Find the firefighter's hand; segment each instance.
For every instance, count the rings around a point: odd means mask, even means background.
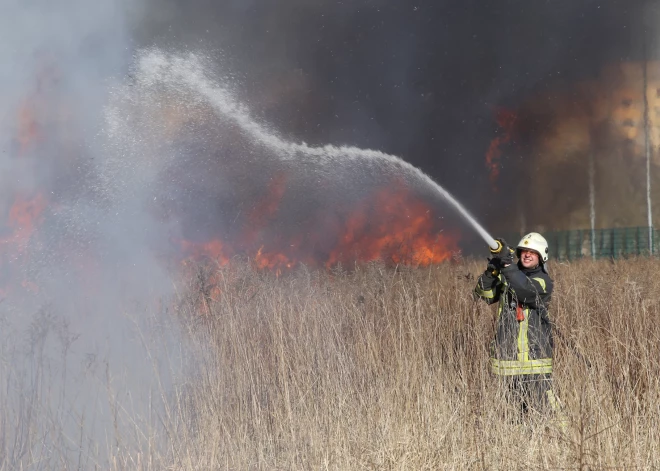
[[[514,251],[509,246],[504,239],[497,239],[502,245],[501,250],[497,253],[493,255],[491,261],[501,268],[505,267],[513,263],[513,259]]]
[[[500,264],[498,259],[493,258],[488,260],[488,264],[486,269],[487,273],[489,273],[494,276],[498,275],[501,268]]]
[[[514,260],[514,252],[512,248],[506,247],[506,252],[501,255],[500,258],[500,262],[503,268],[513,264]]]

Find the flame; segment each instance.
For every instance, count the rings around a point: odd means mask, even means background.
[[[43,213],[47,203],[42,194],[38,194],[30,199],[23,196],[17,196],[9,210],[5,227],[4,233],[9,233],[5,236],[0,238],[0,272],[8,271],[10,262],[22,261],[30,241],[35,232],[36,228],[43,218]],[[37,286],[29,280],[23,280],[21,284],[25,288],[33,292],[37,292]],[[0,292],[3,296],[7,294],[9,290],[9,286],[0,286]]]
[[[59,77],[59,72],[52,59],[42,55],[36,67],[33,89],[27,96],[22,99],[18,108],[16,121],[17,127],[15,138],[18,145],[18,155],[22,156],[28,154],[39,142],[44,140],[43,129],[53,124],[64,124],[66,121],[62,107],[63,103],[59,103],[54,100],[53,90],[57,88]]]
[[[339,264],[347,266],[357,261],[365,262],[379,260],[396,265],[427,266],[448,260],[458,250],[457,235],[443,232],[438,228],[436,216],[431,208],[402,186],[378,190],[358,204],[343,218],[319,215],[319,220],[294,235],[286,235],[272,230],[268,241],[264,241],[255,233],[274,221],[278,206],[284,195],[285,187],[283,178],[276,178],[271,184],[265,200],[255,206],[248,219],[244,234],[237,236],[234,241],[217,239],[199,243],[183,240],[179,241],[179,246],[187,257],[196,259],[205,258],[211,259],[222,265],[228,264],[237,255],[247,256],[257,268],[270,270],[280,273],[303,263],[309,266],[331,268]]]
[[[37,192],[32,196],[27,196],[21,192],[14,191],[10,188],[4,189],[9,199],[13,201],[4,218],[0,218],[0,274],[4,275],[0,283],[0,295],[5,295],[11,290],[7,284],[14,273],[10,272],[9,263],[21,262],[26,252],[31,238],[42,219],[43,213],[47,205],[47,201],[41,192]],[[40,101],[39,92],[41,92],[43,76],[37,79],[36,91],[21,101],[16,112],[15,125],[15,137],[17,155],[22,157],[28,154],[41,139],[41,131],[38,122],[39,111],[38,106]],[[33,292],[37,292],[37,286],[29,280],[22,280],[21,285],[26,289]]]
[[[426,266],[447,260],[457,248],[456,241],[451,237],[435,231],[432,211],[426,204],[412,197],[404,188],[400,187],[393,191],[389,189],[378,191],[373,198],[364,202],[349,216],[336,248],[334,248],[325,264],[330,267],[338,263],[347,264],[356,259],[362,261],[382,260],[390,263],[419,266]]]
[[[457,248],[457,238],[441,231],[435,211],[410,191],[401,186],[377,190],[351,208],[343,206],[313,215],[296,230],[283,224],[281,210],[286,201],[287,183],[285,174],[277,174],[272,177],[255,204],[241,216],[236,233],[212,234],[201,240],[178,239],[178,253],[194,259],[209,258],[224,266],[237,256],[247,257],[255,267],[280,273],[302,264],[318,267],[333,267],[338,264],[349,265],[356,261],[382,260],[390,264],[425,266],[447,260]],[[47,208],[54,209],[57,201],[50,202],[43,196],[55,193],[46,185],[59,181],[38,166],[51,165],[48,169],[70,171],[69,162],[64,160],[75,153],[66,152],[66,145],[76,142],[75,120],[68,120],[76,108],[57,86],[57,70],[45,67],[35,74],[37,86],[19,104],[11,126],[18,155],[30,157],[20,161],[21,171],[32,169],[35,176],[45,175],[38,192],[25,194],[6,189],[4,194],[9,196],[10,208],[0,207],[0,276],[8,272],[15,281],[21,274],[20,268],[30,257],[30,252],[41,239],[37,236]],[[193,104],[182,113],[177,103],[158,109],[165,124],[163,131],[171,143],[177,136],[177,132],[186,133],[197,123],[204,123],[212,110]],[[91,251],[82,255],[67,257],[71,267],[87,274],[94,269],[94,256]],[[211,275],[204,290],[210,296],[219,296],[218,280]],[[38,287],[31,279],[11,284],[32,291],[37,291]],[[3,277],[0,281],[0,293],[7,291]],[[239,134],[239,130],[230,128],[226,132]],[[160,136],[155,134],[151,137],[157,142]],[[59,245],[56,250],[68,250]]]
[[[185,253],[190,257],[197,259],[205,258],[209,258],[215,261],[221,265],[227,264],[230,260],[232,256],[228,250],[227,246],[219,240],[215,239],[205,243],[196,243],[185,240],[180,240],[179,243],[182,250]]]
[[[70,151],[79,145],[79,136],[72,114],[76,106],[61,85],[61,78],[55,58],[46,53],[35,56],[33,76],[26,86],[30,88],[18,100],[10,123],[1,124],[11,131],[13,155],[19,158],[8,160],[8,174],[30,175],[34,189],[27,190],[10,182],[1,189],[3,199],[0,204],[0,282],[5,293],[17,286],[33,292],[38,291],[38,286],[31,280],[24,279],[26,263],[39,243],[45,243],[45,238],[39,238],[38,233],[48,208],[53,215],[58,206],[57,201],[49,201],[44,195],[57,193],[53,188],[72,174],[72,163],[80,153]],[[82,256],[79,250],[71,249],[71,254],[67,258],[73,265]],[[51,246],[50,250],[68,250],[67,243],[61,241],[57,248]]]
[[[499,165],[499,160],[502,154],[501,146],[511,141],[515,129],[517,118],[517,114],[513,111],[503,108],[496,110],[495,120],[502,134],[497,136],[490,142],[489,148],[486,153],[486,165],[489,170],[489,174],[490,180],[493,185],[493,189],[496,190],[494,185],[499,175],[500,170]]]
[[[10,236],[0,239],[0,245],[5,246],[13,244],[20,250],[33,234],[35,227],[41,220],[42,214],[46,206],[46,200],[42,194],[38,194],[32,198],[27,198],[20,196],[16,197],[8,213],[8,221],[7,225],[11,230]]]
[[[33,233],[36,225],[41,219],[42,214],[46,206],[46,199],[39,193],[33,198],[29,199],[18,196],[16,199],[9,212],[9,226],[15,229],[14,234],[14,238],[20,240],[27,240]]]
[[[269,253],[264,253],[264,246],[261,246],[254,257],[254,262],[257,267],[261,269],[267,269],[274,270],[279,274],[284,269],[290,269],[297,265],[298,262],[294,259],[289,258],[286,254],[277,252]]]

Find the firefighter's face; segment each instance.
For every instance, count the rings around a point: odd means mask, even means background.
[[[520,252],[520,258],[522,265],[526,268],[532,268],[536,267],[539,263],[539,256],[536,252],[529,250],[522,249]]]

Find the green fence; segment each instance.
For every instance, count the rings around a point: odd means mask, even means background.
[[[553,259],[570,260],[586,257],[593,258],[616,258],[634,256],[660,255],[660,238],[657,229],[646,227],[630,227],[626,228],[594,229],[548,232],[543,232],[544,237],[548,240],[550,254]],[[513,236],[511,240],[517,240],[520,236]]]

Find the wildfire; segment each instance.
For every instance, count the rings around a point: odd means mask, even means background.
[[[0,292],[5,294],[15,285],[19,284],[16,280],[20,272],[16,267],[20,267],[25,261],[32,241],[43,218],[48,202],[44,195],[47,189],[43,188],[28,192],[7,186],[2,189],[3,199],[12,205],[8,207],[0,207]],[[24,97],[17,107],[14,122],[7,127],[14,129],[15,157],[33,157],[44,147],[45,141],[44,129],[50,121],[56,122],[62,118],[54,111],[58,109],[50,99],[50,94],[57,81],[56,70],[45,63],[40,66],[35,78],[33,90]],[[44,162],[37,159],[29,159],[20,163],[22,168],[32,168],[32,174],[37,175]],[[39,288],[32,281],[24,279],[20,283],[22,287],[34,293]],[[9,175],[12,171],[12,161],[9,161]]]
[[[359,205],[355,211],[349,216],[338,240],[338,244],[330,253],[326,266],[332,266],[338,263],[347,264],[356,259],[364,261],[383,260],[390,263],[420,266],[426,266],[447,260],[457,248],[456,240],[436,230],[432,210],[424,203],[414,198],[403,187],[393,190],[380,190],[373,197]]]
[[[229,162],[229,171],[219,173],[226,179],[230,203],[255,201],[247,211],[243,206],[236,217],[238,222],[224,233],[209,227],[197,228],[198,216],[181,215],[187,202],[174,196],[171,214],[190,224],[202,234],[176,241],[176,262],[183,256],[193,259],[209,258],[224,266],[236,257],[247,258],[257,268],[280,273],[302,264],[322,268],[378,260],[394,265],[426,266],[448,260],[458,248],[457,235],[444,232],[436,210],[403,185],[394,185],[369,191],[363,188],[356,189],[357,196],[344,194],[326,198],[320,190],[307,200],[308,194],[289,192],[285,173],[276,174],[277,165],[265,165],[265,171],[256,175],[254,186],[234,187],[231,176],[244,168],[229,161],[244,151],[242,132],[224,124],[217,142],[207,143],[209,148],[226,147],[205,164]],[[35,192],[8,187],[3,188],[4,199],[0,208],[0,290],[10,286],[36,290],[36,285],[30,280],[22,280],[26,261],[34,260],[34,247],[46,240],[56,246],[47,249],[69,251],[69,245],[65,238],[51,237],[50,227],[42,226],[46,214],[55,217],[61,196],[53,196],[49,202],[43,195],[64,195],[68,191],[54,191],[74,180],[72,164],[80,153],[69,151],[80,142],[75,119],[76,105],[58,85],[57,74],[46,67],[37,73],[34,89],[18,105],[11,125],[15,152],[21,159],[12,159],[10,169],[34,175]],[[158,107],[154,114],[166,123],[162,128],[149,120],[148,129],[158,131],[148,135],[146,149],[157,155],[159,140],[168,145],[213,125],[211,110],[193,103],[182,112],[176,101],[170,106]],[[67,267],[89,274],[95,267],[93,248],[88,255],[66,254]],[[196,193],[203,195],[202,201],[212,201],[217,180],[210,177],[206,188],[191,180],[173,178],[174,185],[191,183]],[[211,279],[208,295],[217,294],[217,280]],[[251,194],[258,185],[264,193],[256,198]],[[155,171],[170,172],[173,168],[155,166]],[[39,237],[40,226],[49,236]],[[305,186],[296,175],[298,189]],[[273,177],[264,185],[263,180],[272,173]],[[288,206],[294,199],[302,204]],[[315,202],[321,206],[318,210],[312,209]],[[321,175],[319,185],[326,184]]]
[[[22,196],[17,196],[14,202],[8,211],[6,227],[3,233],[7,233],[0,240],[0,272],[5,273],[9,268],[8,266],[10,262],[21,261],[24,256],[28,245],[35,231],[36,227],[40,222],[46,205],[46,199],[40,194],[38,194],[30,199]],[[23,279],[22,286],[35,292],[37,288],[32,282]],[[0,294],[5,294],[9,290],[8,286],[0,286]]]
[[[46,201],[42,194],[38,194],[34,197],[29,199],[20,196],[16,197],[14,203],[10,209],[8,218],[9,226],[15,230],[11,238],[15,241],[19,242],[28,240],[35,228],[35,226],[39,221],[46,206]]]
[[[301,263],[311,266],[330,268],[339,264],[347,266],[357,261],[365,262],[379,260],[396,265],[426,266],[446,261],[458,250],[457,237],[453,234],[448,234],[439,229],[434,210],[403,187],[398,187],[378,190],[357,205],[342,218],[318,215],[314,223],[292,236],[269,232],[269,240],[262,240],[259,234],[269,223],[277,211],[277,207],[284,193],[283,179],[276,179],[262,205],[257,205],[249,218],[245,233],[232,240],[215,239],[201,243],[180,240],[180,247],[189,258],[209,258],[223,265],[229,263],[234,256],[247,256],[257,268],[273,270],[279,272],[290,269]]]

